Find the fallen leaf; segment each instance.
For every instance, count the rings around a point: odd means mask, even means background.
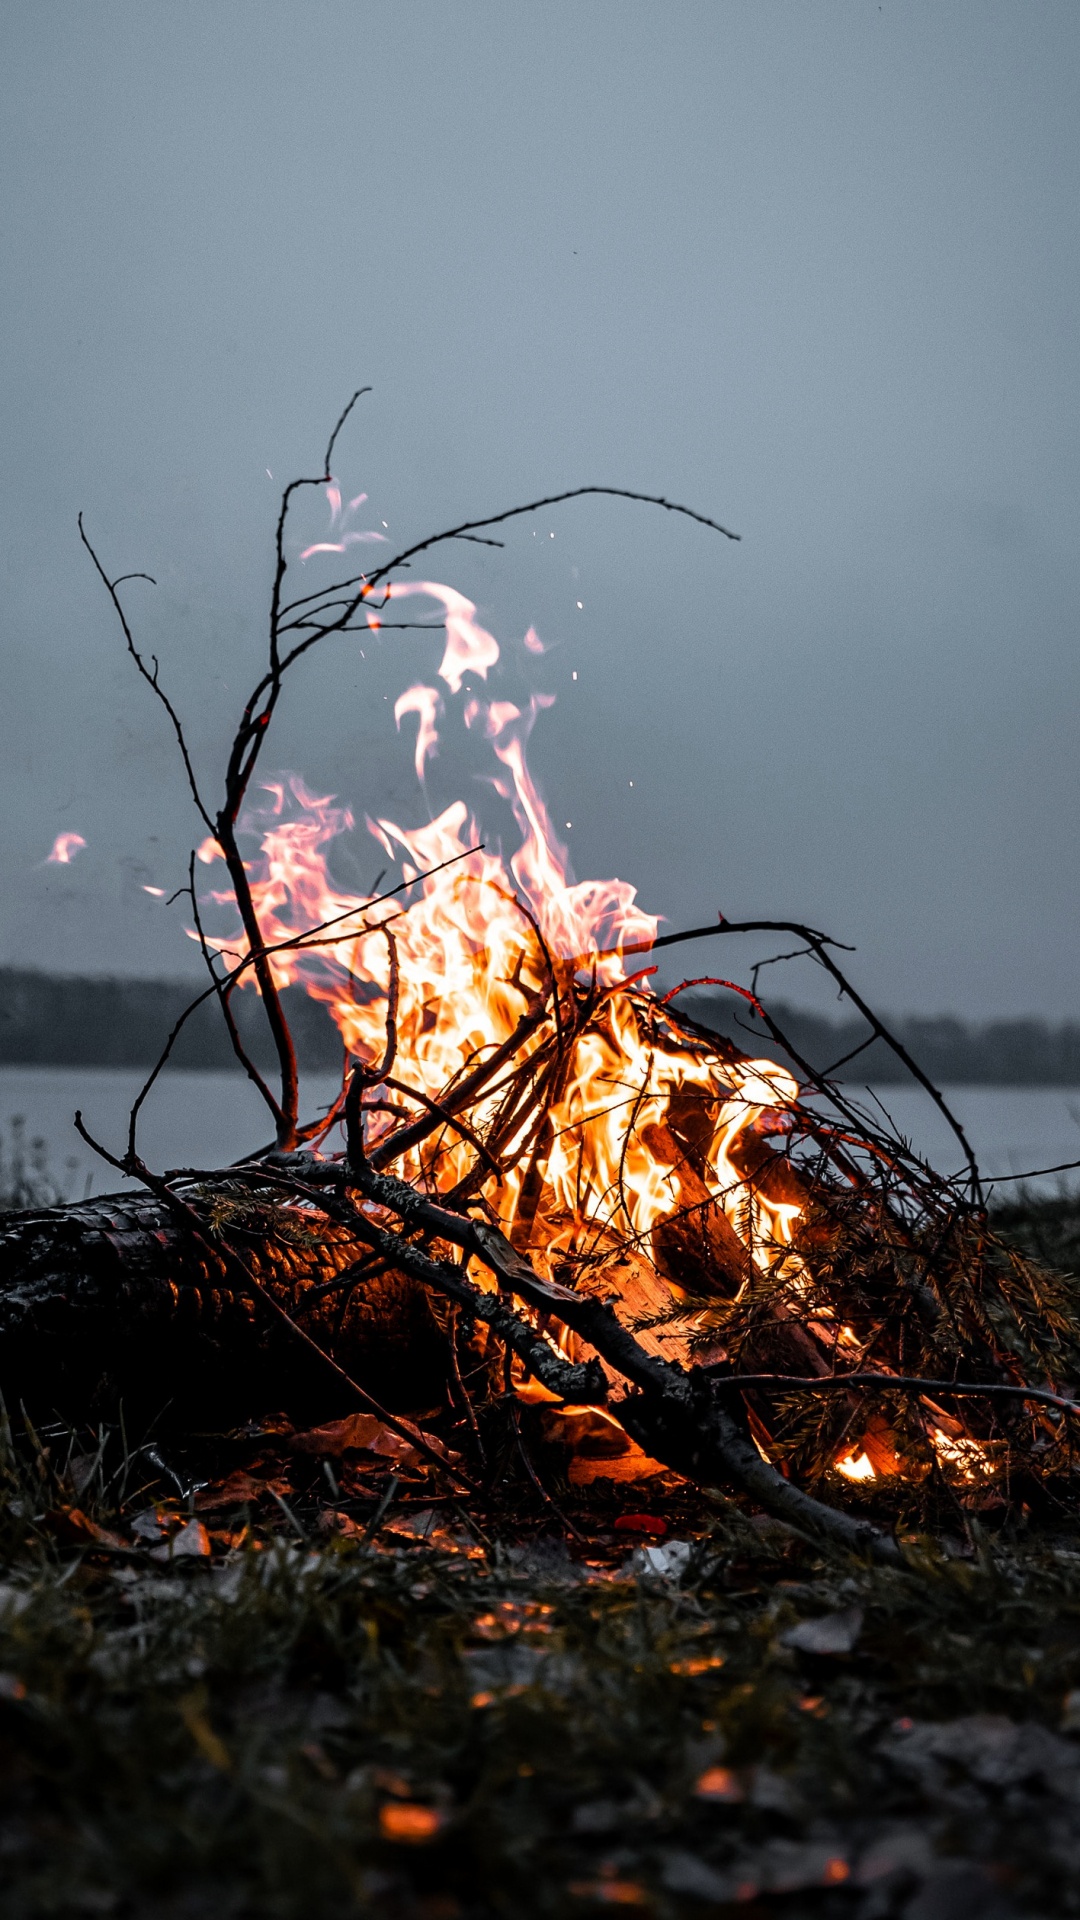
[[[149,1557],[157,1561],[166,1562],[181,1558],[206,1558],[211,1556],[211,1545],[208,1532],[200,1520],[193,1518],[180,1528],[167,1543],[151,1549]]]
[[[289,1443],[291,1451],[337,1458],[350,1451],[372,1452],[402,1463],[411,1462],[418,1457],[414,1447],[372,1414],[355,1414],[293,1436]]]
[[[81,1509],[74,1508],[54,1509],[45,1515],[45,1522],[58,1538],[68,1544],[87,1546],[94,1544],[114,1550],[127,1550],[127,1543],[113,1533],[94,1522]]]
[[[729,1902],[735,1898],[735,1886],[730,1876],[720,1872],[698,1857],[682,1850],[672,1850],[666,1856],[662,1870],[663,1885],[671,1891],[687,1894],[698,1899],[716,1902]]]
[[[347,1452],[366,1452],[406,1465],[424,1465],[424,1456],[410,1440],[370,1414],[355,1414],[293,1436],[289,1443],[291,1450],[338,1459]],[[407,1432],[413,1432],[430,1450],[449,1463],[453,1463],[461,1457],[448,1448],[438,1437],[409,1421],[404,1423]]]
[[[382,1838],[395,1843],[416,1845],[428,1843],[436,1836],[443,1824],[443,1816],[437,1808],[415,1802],[387,1801],[379,1808],[379,1828]]]
[[[779,1838],[768,1841],[753,1857],[750,1867],[750,1877],[757,1880],[759,1887],[771,1892],[786,1893],[817,1886],[828,1886],[840,1884],[849,1878],[851,1870],[847,1859],[827,1843],[802,1843]]]
[[[617,1878],[592,1881],[576,1881],[569,1883],[568,1890],[575,1898],[591,1900],[606,1904],[641,1906],[647,1904],[649,1897],[645,1888],[638,1883]]]
[[[882,1743],[882,1749],[900,1769],[933,1785],[941,1772],[939,1762],[946,1761],[961,1767],[982,1785],[1009,1788],[1029,1779],[1040,1779],[1054,1792],[1072,1797],[1080,1792],[1075,1747],[1037,1722],[1015,1722],[1004,1715],[976,1714],[941,1723],[911,1723],[903,1733]]]
[[[160,1542],[165,1536],[165,1529],[157,1513],[151,1508],[136,1514],[131,1522],[131,1531],[138,1539],[152,1543]]]
[[[691,1656],[671,1662],[669,1670],[680,1677],[692,1677],[708,1671],[721,1668],[725,1663],[724,1656],[719,1654]]]
[[[483,1549],[466,1535],[452,1532],[447,1528],[439,1511],[424,1508],[411,1512],[391,1514],[382,1531],[396,1538],[421,1543],[445,1553],[462,1554],[470,1558],[483,1557]]]
[[[643,1546],[635,1549],[626,1564],[626,1573],[673,1579],[679,1578],[688,1566],[693,1552],[693,1542],[672,1540],[662,1544]]]
[[[478,1649],[466,1650],[461,1657],[472,1698],[477,1692],[506,1694],[510,1688],[524,1690],[531,1686],[543,1684],[562,1690],[573,1675],[574,1665],[564,1656],[553,1656],[538,1648],[529,1646],[514,1638]]]
[[[211,1511],[222,1507],[243,1505],[257,1500],[270,1484],[278,1484],[284,1489],[285,1483],[269,1483],[255,1479],[247,1470],[236,1470],[223,1481],[202,1490],[195,1496],[195,1506],[198,1511]]]
[[[845,1655],[852,1652],[861,1633],[864,1615],[861,1608],[853,1607],[848,1609],[801,1621],[780,1636],[781,1645],[791,1649],[817,1655]]]
[[[868,1886],[902,1871],[921,1878],[928,1873],[933,1863],[934,1855],[929,1837],[923,1830],[913,1827],[899,1827],[874,1841],[861,1856],[854,1878],[857,1885]]]
[[[471,1631],[473,1636],[487,1642],[500,1640],[523,1631],[532,1635],[543,1635],[553,1630],[547,1618],[554,1610],[550,1604],[533,1601],[521,1602],[502,1600],[473,1620]]]
[[[734,1804],[742,1802],[745,1798],[744,1789],[733,1772],[724,1766],[714,1766],[707,1769],[697,1781],[694,1791],[697,1798],[717,1803]]]
[[[27,1690],[25,1684],[15,1675],[9,1672],[3,1671],[0,1675],[0,1700],[17,1701],[25,1698]]]

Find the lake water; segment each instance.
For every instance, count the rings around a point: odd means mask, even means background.
[[[51,1169],[70,1197],[115,1190],[124,1182],[83,1143],[73,1128],[73,1113],[80,1106],[87,1126],[113,1153],[123,1153],[128,1110],[144,1076],[127,1070],[26,1067],[0,1067],[0,1125],[5,1135],[12,1116],[25,1116],[27,1133],[45,1140]],[[163,1075],[148,1102],[140,1129],[140,1149],[154,1168],[226,1165],[269,1138],[263,1103],[242,1074],[227,1072],[179,1072]],[[1012,1175],[1080,1158],[1080,1089],[961,1086],[942,1090],[968,1132],[987,1177]],[[944,1173],[957,1170],[956,1141],[933,1104],[915,1087],[888,1086],[877,1094],[900,1131]],[[304,1112],[313,1114],[333,1101],[339,1083],[331,1076],[311,1076],[304,1082]],[[1080,1169],[1069,1175],[1048,1177],[1035,1184],[1054,1191],[1063,1180],[1080,1186]]]

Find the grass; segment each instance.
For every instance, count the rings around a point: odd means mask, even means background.
[[[376,1539],[321,1534],[312,1497],[289,1499],[268,1525],[258,1503],[210,1514],[206,1541],[181,1500],[107,1499],[108,1447],[77,1507],[54,1504],[82,1473],[28,1437],[6,1449],[5,1582],[0,1601],[0,1876],[5,1914],[413,1916],[561,1915],[629,1904],[656,1913],[907,1914],[914,1893],[958,1875],[974,1913],[1005,1890],[1020,1910],[1064,1914],[1080,1910],[1080,1746],[1066,1730],[1080,1683],[1080,1550],[1045,1534],[959,1548],[909,1541],[910,1569],[895,1573],[834,1561],[730,1506],[681,1513],[684,1565],[648,1567],[611,1505],[576,1509],[590,1536],[572,1555],[534,1522],[523,1539],[481,1546],[445,1507],[394,1502]],[[787,1643],[792,1628],[839,1615],[840,1652]]]

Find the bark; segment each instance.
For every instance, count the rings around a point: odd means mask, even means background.
[[[356,1406],[242,1288],[213,1254],[213,1230],[202,1248],[180,1229],[164,1204],[148,1194],[121,1193],[70,1206],[0,1216],[0,1387],[9,1406],[74,1417],[114,1415],[121,1402],[127,1419],[151,1418],[168,1403],[189,1422],[231,1424],[276,1405],[325,1415],[330,1405],[352,1412]],[[431,1403],[442,1395],[445,1349],[422,1288],[402,1274],[385,1270],[353,1289],[322,1292],[356,1260],[356,1241],[331,1222],[321,1222],[312,1237],[295,1245],[256,1231],[231,1237],[251,1273],[351,1375],[397,1408]],[[205,1216],[229,1191],[203,1188],[199,1208]]]

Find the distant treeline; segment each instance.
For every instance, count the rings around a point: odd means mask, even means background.
[[[200,990],[197,982],[52,975],[34,971],[0,968],[0,1064],[148,1067],[156,1061],[175,1022]],[[341,1040],[325,1008],[300,989],[289,989],[284,998],[302,1068],[337,1070],[342,1062]],[[193,1014],[177,1039],[169,1062],[187,1070],[226,1067],[236,1062],[220,1011],[211,998]],[[260,999],[252,989],[236,992],[232,1004],[244,1045],[259,1068],[271,1067],[274,1058]]]
[[[0,968],[0,1065],[146,1067],[156,1060],[171,1028],[199,988],[190,982],[51,975],[35,971]],[[907,1016],[891,1021],[892,1029],[924,1070],[937,1082],[1080,1086],[1080,1024],[1051,1025],[1035,1018],[972,1025],[953,1018]],[[829,1018],[779,1002],[771,1010],[796,1051],[818,1070],[829,1068],[862,1045],[869,1033],[861,1019]],[[747,1051],[784,1055],[748,1006],[729,993],[705,990],[681,996],[679,1006]],[[302,1067],[336,1072],[342,1061],[341,1041],[325,1008],[297,988],[284,995]],[[228,1067],[235,1060],[218,1009],[210,1000],[189,1020],[175,1046],[170,1063],[188,1069]],[[879,1040],[837,1070],[837,1077],[880,1084],[908,1079],[905,1068]],[[233,1005],[245,1045],[260,1068],[273,1065],[273,1056],[258,996],[250,990],[235,994]]]
[[[884,1020],[890,1030],[927,1075],[937,1083],[1015,1085],[1063,1085],[1080,1087],[1080,1023],[1052,1025],[1035,1017],[970,1024],[952,1017],[905,1016]],[[780,1002],[770,1004],[770,1014],[789,1040],[794,1051],[820,1072],[839,1064],[834,1078],[879,1084],[911,1081],[906,1068],[883,1042],[875,1040],[853,1059],[845,1058],[866,1043],[871,1031],[859,1016],[833,1019]],[[704,1024],[734,1040],[743,1049],[779,1058],[785,1056],[748,1005],[727,992],[703,990],[679,996],[678,1006]]]

